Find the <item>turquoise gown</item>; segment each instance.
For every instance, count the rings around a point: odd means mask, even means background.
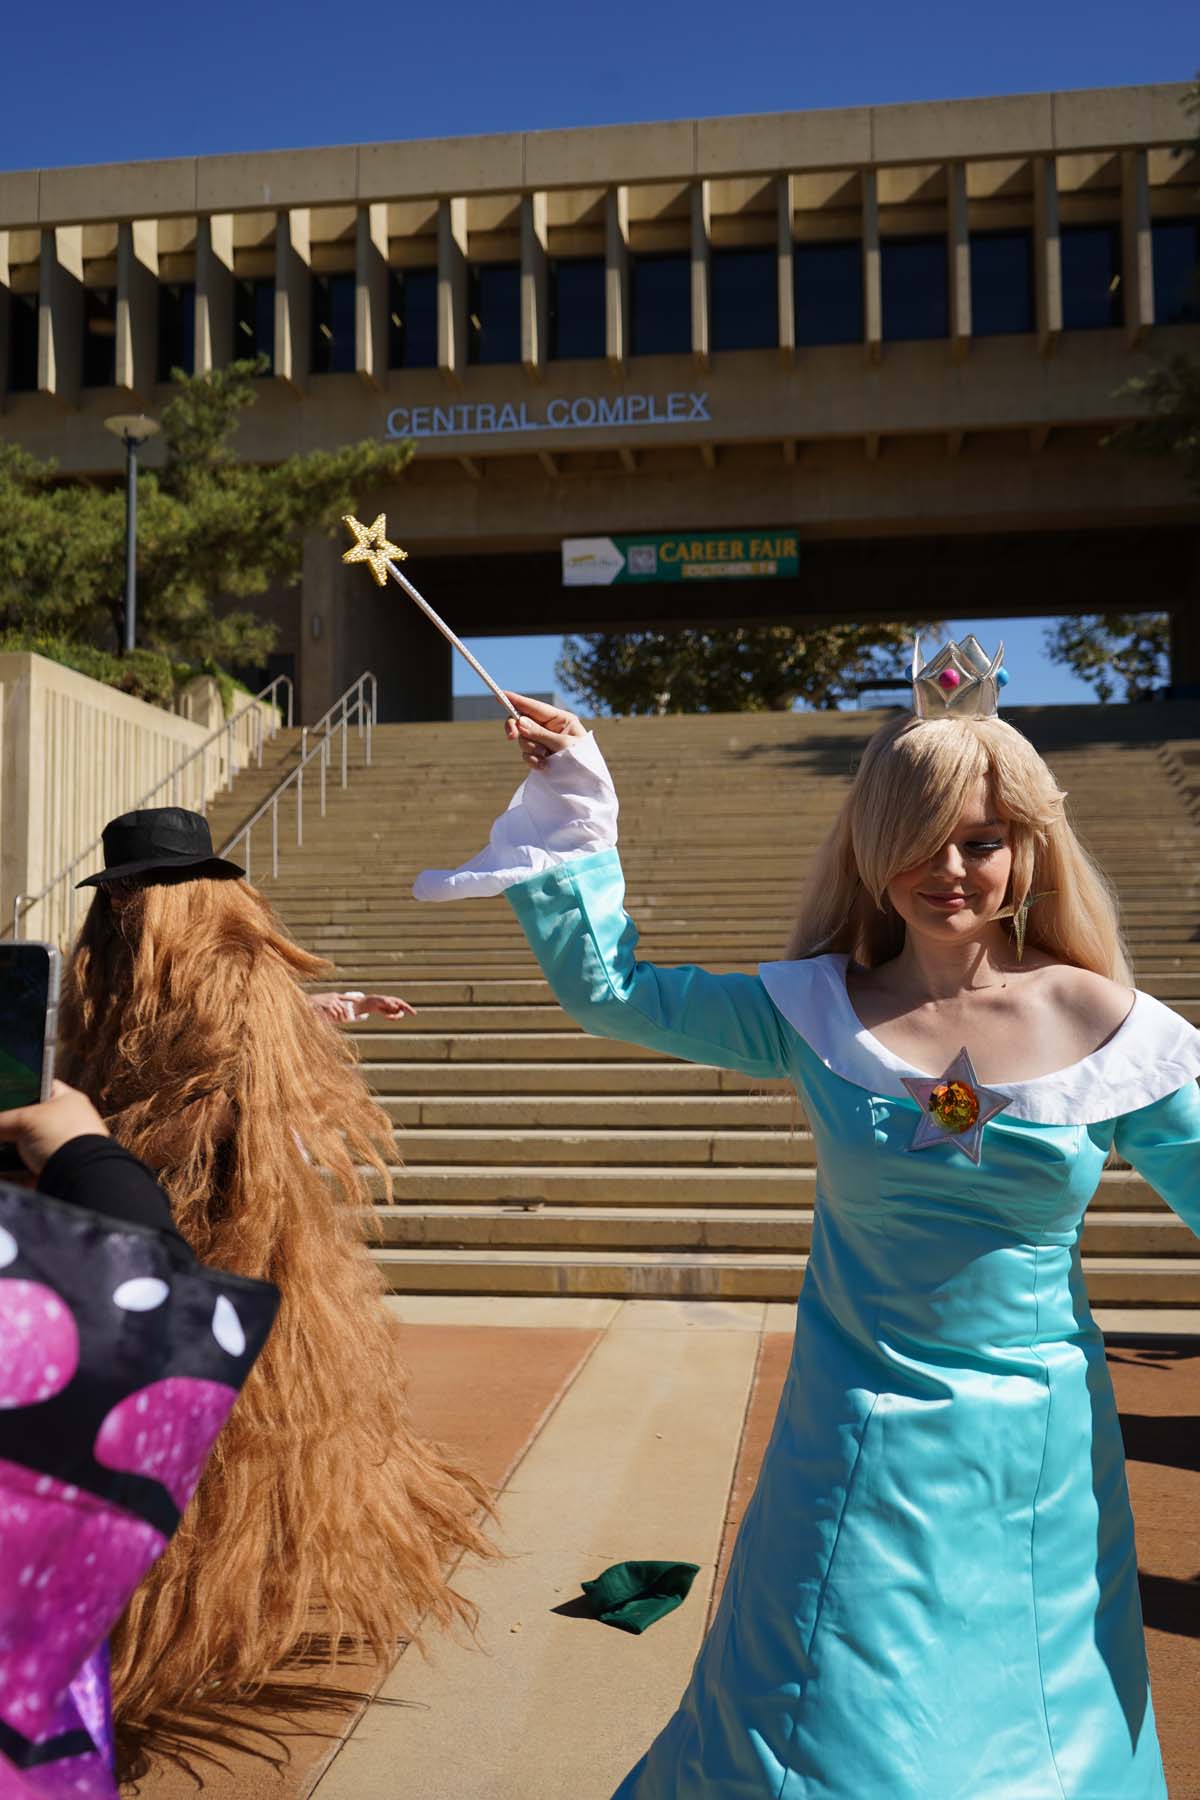
[[[1149,1689],[1121,1435],[1100,1332],[1090,1314],[1078,1249],[1083,1216],[1113,1145],[1196,1229],[1200,1224],[1199,1034],[1150,996],[1138,995],[1127,1021],[1100,1051],[1057,1075],[1005,1086],[1011,1105],[985,1126],[978,1168],[950,1140],[910,1152],[920,1110],[901,1083],[906,1066],[860,1025],[850,1005],[842,956],[763,966],[758,978],[639,963],[616,849],[582,855],[507,887],[507,896],[560,1003],[586,1030],[698,1062],[796,1083],[816,1143],[817,1179],[812,1248],[799,1305],[792,1361],[756,1489],[743,1522],[719,1608],[677,1711],[617,1791],[616,1800],[1162,1800],[1166,1794]]]

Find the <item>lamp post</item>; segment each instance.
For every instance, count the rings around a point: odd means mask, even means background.
[[[159,423],[143,414],[114,416],[104,420],[105,428],[124,443],[126,451],[126,549],[125,598],[122,651],[127,655],[135,649],[136,629],[136,523],[137,501],[137,448],[161,430]]]

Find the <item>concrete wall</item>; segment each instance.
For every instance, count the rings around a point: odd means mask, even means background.
[[[25,654],[0,654],[0,930],[10,935],[16,895],[34,895],[91,845],[109,819],[138,805],[182,760],[205,743],[211,733],[209,695],[195,701],[204,718],[186,719],[122,693],[41,657]],[[233,723],[232,744],[225,732],[149,804],[178,804],[200,812],[229,775],[252,760],[262,730],[270,730],[270,710],[258,706]],[[74,891],[74,882],[103,864],[99,849],[25,916],[20,935],[65,942],[73,933],[81,898]]]

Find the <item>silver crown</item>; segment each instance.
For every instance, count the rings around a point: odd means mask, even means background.
[[[953,640],[945,644],[928,663],[921,660],[919,637],[914,642],[912,672],[914,713],[921,718],[955,717],[985,718],[997,715],[999,689],[1007,678],[1002,668],[1004,652],[1003,642],[990,661],[973,632],[960,644]]]

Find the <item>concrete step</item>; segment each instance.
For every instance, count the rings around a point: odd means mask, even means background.
[[[587,1095],[483,1095],[432,1097],[420,1093],[388,1095],[380,1101],[391,1120],[407,1129],[397,1140],[398,1154],[412,1163],[411,1127],[435,1127],[459,1132],[465,1128],[505,1131],[544,1128],[553,1132],[604,1129],[616,1125],[632,1132],[691,1129],[710,1131],[765,1130],[768,1126],[787,1132],[800,1117],[799,1104],[787,1093],[765,1095],[709,1093],[701,1096]]]
[[[509,1033],[465,1032],[440,1034],[411,1029],[405,1034],[388,1028],[355,1032],[356,1042],[365,1065],[377,1061],[489,1061],[500,1062],[534,1060],[642,1060],[659,1054],[642,1048],[570,1031]]]
[[[768,1300],[796,1300],[808,1259],[803,1255],[766,1252],[750,1257],[724,1252],[573,1252],[558,1250],[503,1252],[489,1248],[458,1251],[383,1248],[372,1251],[389,1291],[397,1293],[587,1294],[591,1296]],[[1200,1258],[1086,1257],[1082,1266],[1093,1306],[1200,1307]]]
[[[486,1205],[503,1202],[539,1202],[552,1206],[695,1207],[718,1206],[792,1208],[814,1204],[815,1172],[811,1165],[663,1164],[626,1164],[514,1163],[481,1167],[454,1163],[393,1167],[393,1197],[397,1203]],[[1160,1199],[1142,1179],[1131,1172],[1109,1171],[1103,1175],[1092,1207],[1098,1212],[1165,1212]],[[364,1179],[371,1199],[384,1199],[384,1180],[372,1170]]]
[[[815,1154],[812,1136],[805,1131],[739,1129],[725,1132],[708,1129],[632,1128],[560,1129],[469,1127],[456,1125],[449,1128],[418,1127],[396,1132],[397,1150],[409,1171],[422,1165],[467,1166],[496,1170],[512,1165],[587,1165],[595,1167],[647,1165],[792,1168],[813,1165]]]
[[[629,1249],[652,1251],[683,1249],[793,1254],[810,1252],[814,1213],[808,1208],[728,1208],[709,1206],[680,1210],[657,1208],[558,1207],[533,1203],[470,1207],[379,1206],[376,1210],[384,1244],[391,1248],[418,1247],[452,1250],[486,1246],[505,1251],[560,1248],[578,1251]],[[1173,1215],[1107,1214],[1086,1221],[1082,1242],[1083,1255],[1135,1258],[1197,1258],[1197,1237]]]
[[[761,1083],[739,1073],[663,1059],[652,1063],[641,1060],[593,1062],[535,1061],[521,1064],[493,1061],[453,1061],[443,1058],[435,1061],[417,1059],[402,1062],[372,1061],[365,1071],[374,1091],[380,1094],[426,1093],[443,1095],[494,1094],[611,1094],[636,1095],[741,1093],[782,1091],[781,1083]]]

